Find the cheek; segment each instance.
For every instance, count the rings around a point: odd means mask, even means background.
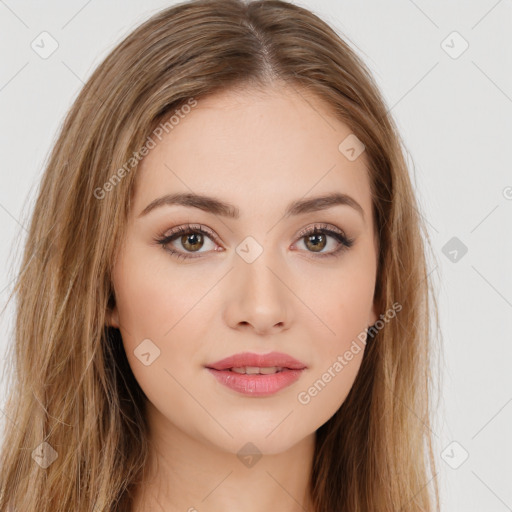
[[[308,285],[302,287],[298,294],[311,309],[304,318],[303,325],[314,345],[314,363],[305,382],[297,396],[298,405],[322,423],[328,420],[342,404],[351,389],[360,367],[365,349],[365,332],[372,307],[375,282],[375,270],[369,258],[354,257],[339,266],[337,270],[327,274],[323,271],[308,274]]]
[[[328,272],[324,269],[311,267],[307,273],[307,279],[300,279],[300,286],[297,293],[309,310],[304,318],[311,330],[310,335],[311,339],[320,341],[317,351],[321,355],[330,357],[347,346],[368,327],[370,315],[372,309],[375,284],[375,270],[374,263],[367,257],[362,257],[358,254],[351,254],[336,267],[332,267]]]
[[[158,403],[161,393],[167,398],[175,396],[177,401],[183,394],[178,382],[183,382],[190,378],[190,371],[201,364],[201,346],[205,338],[205,330],[209,329],[208,314],[208,300],[201,300],[218,278],[214,276],[209,280],[172,266],[163,250],[142,248],[128,246],[122,258],[117,263],[114,275],[117,307],[119,315],[120,329],[126,354],[134,375],[148,397],[152,396]]]
[[[327,359],[324,363],[320,363],[304,380],[304,384],[297,394],[297,408],[302,417],[314,420],[313,429],[317,429],[331,418],[341,406],[345,400],[352,387],[361,364],[364,348],[357,344],[355,349],[350,350],[344,354],[351,353],[350,360],[347,360],[343,353]]]
[[[353,274],[349,277],[345,276],[340,285],[333,281],[324,289],[324,293],[317,294],[312,302],[316,314],[322,321],[321,323],[314,315],[305,327],[309,329],[309,338],[314,341],[313,364],[296,398],[300,410],[316,421],[317,427],[329,420],[341,406],[352,387],[360,368],[365,348],[365,334],[373,293],[373,283],[364,281]],[[314,323],[315,329],[310,328]]]
[[[170,339],[174,331],[187,321],[186,316],[198,302],[201,296],[201,290],[205,287],[204,278],[200,279],[171,265],[163,249],[139,247],[127,247],[123,259],[119,261],[114,278],[116,282],[116,297],[120,323],[126,329],[129,338],[138,339],[153,337],[162,341]]]

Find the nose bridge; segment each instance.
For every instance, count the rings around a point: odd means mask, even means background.
[[[278,251],[267,244],[264,248],[261,243],[258,248],[253,241],[246,241],[237,248],[238,257],[235,266],[236,279],[241,279],[247,292],[251,292],[252,297],[267,301],[277,299],[285,299],[282,297],[283,282],[275,275],[282,272],[283,265],[279,263]],[[249,252],[245,253],[241,252],[249,247]],[[245,258],[246,254],[250,254],[250,258]]]
[[[249,264],[243,261],[237,262],[236,269],[240,278],[244,281],[246,289],[252,291],[255,296],[261,296],[268,299],[277,297],[281,294],[282,282],[276,276],[276,268],[280,266],[275,264],[275,258],[269,257],[270,251],[266,251],[267,255],[263,254],[253,262]],[[270,261],[272,258],[274,261]]]
[[[237,248],[234,260],[234,267],[231,273],[232,287],[233,293],[228,305],[228,317],[231,324],[249,323],[257,330],[262,332],[275,326],[284,326],[288,324],[290,317],[290,292],[284,284],[286,278],[283,274],[283,266],[279,258],[279,251],[274,248],[264,246],[251,237],[247,237]]]

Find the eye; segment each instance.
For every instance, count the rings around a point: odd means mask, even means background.
[[[187,224],[173,229],[170,234],[155,239],[155,242],[163,246],[163,248],[179,259],[189,259],[198,257],[186,253],[201,252],[199,251],[205,244],[205,237],[209,238],[212,242],[216,237],[207,227],[200,225]],[[179,243],[185,251],[173,249],[170,245],[176,241]],[[203,252],[210,252],[208,251],[200,251]]]
[[[306,248],[308,252],[314,253],[316,257],[327,257],[336,256],[353,246],[355,240],[352,238],[348,238],[343,231],[336,227],[326,224],[316,224],[312,227],[310,227],[303,230],[298,234],[299,239]],[[328,244],[328,238],[331,238],[335,240],[335,247],[332,251],[321,252]]]
[[[200,251],[205,245],[205,238],[213,242],[218,239],[215,234],[210,229],[198,224],[187,224],[173,229],[169,234],[161,236],[155,239],[155,242],[163,246],[163,248],[174,256],[179,259],[191,259],[199,257],[201,252],[211,252],[211,250]],[[353,246],[354,238],[348,238],[343,231],[334,226],[326,224],[317,224],[312,227],[307,228],[303,230],[298,234],[299,242],[303,242],[306,251],[312,253],[317,257],[327,257],[339,255],[343,251]],[[322,252],[328,245],[329,238],[334,239],[335,245],[333,250]],[[178,242],[184,250],[176,250],[173,246],[174,242]],[[217,251],[220,249],[214,247],[213,250]],[[198,255],[193,255],[193,253],[198,253]]]

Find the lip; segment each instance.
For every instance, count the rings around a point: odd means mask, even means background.
[[[260,367],[273,367],[273,366],[286,368],[292,370],[301,370],[306,368],[306,365],[300,361],[287,354],[279,352],[273,352],[266,354],[260,354],[248,352],[243,352],[228,357],[217,362],[205,365],[208,369],[224,370],[236,367],[243,367],[247,366]]]
[[[211,364],[205,365],[209,372],[222,384],[239,393],[254,397],[260,397],[272,395],[296,382],[307,367],[301,362],[287,354],[276,352],[272,352],[268,354],[259,354],[246,352],[234,355]],[[284,368],[279,373],[263,375],[247,374],[241,374],[231,371],[230,368],[246,366],[263,367],[270,367],[274,366]]]

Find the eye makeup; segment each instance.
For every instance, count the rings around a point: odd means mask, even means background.
[[[202,240],[206,237],[214,242],[219,243],[217,235],[209,228],[200,224],[185,224],[165,231],[165,233],[155,238],[154,242],[160,245],[174,257],[178,259],[191,259],[203,257],[199,255],[213,252],[211,251],[197,251],[184,249],[180,251],[171,245],[174,241],[179,240],[182,246],[186,244],[203,246]],[[331,224],[318,223],[299,231],[296,242],[306,239],[309,243],[313,237],[318,243],[319,238],[326,241],[327,246],[327,237],[334,239],[338,244],[336,248],[328,252],[308,251],[316,258],[334,257],[339,255],[353,246],[355,239],[347,237],[342,230]],[[215,249],[212,251],[219,251],[219,249]],[[191,238],[196,241],[191,242]]]

